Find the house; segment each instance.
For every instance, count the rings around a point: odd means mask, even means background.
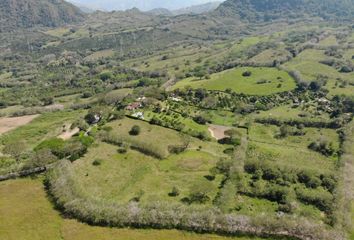
[[[126,110],[132,111],[138,109],[142,107],[142,104],[139,102],[135,102],[130,104],[126,107]]]

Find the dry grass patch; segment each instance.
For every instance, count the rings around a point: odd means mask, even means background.
[[[0,118],[0,134],[3,134],[17,128],[18,127],[25,125],[29,123],[34,119],[40,115],[28,115],[30,116],[13,117],[9,118],[11,117]]]

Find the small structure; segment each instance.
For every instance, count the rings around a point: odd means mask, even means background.
[[[324,98],[320,98],[319,100],[318,98],[318,103],[321,105],[329,105],[330,103],[330,101],[328,99]]]
[[[171,97],[170,99],[175,102],[180,102],[183,100],[181,98],[175,97]]]
[[[101,115],[97,114],[96,113],[93,117],[92,125],[93,124],[97,124],[99,121],[100,123],[101,117],[102,119]]]
[[[135,102],[130,104],[126,107],[126,110],[133,111],[138,109],[142,107],[142,104],[139,102]]]
[[[140,97],[136,99],[137,102],[141,102],[147,99],[146,98],[145,96],[142,97]]]
[[[137,112],[133,114],[132,113],[132,117],[134,117],[140,119],[144,119],[144,115],[143,112]]]

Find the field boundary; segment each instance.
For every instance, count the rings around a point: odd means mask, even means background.
[[[86,197],[82,189],[75,180],[74,172],[72,168],[72,164],[68,161],[61,161],[48,173],[46,182],[49,194],[53,197],[54,202],[60,210],[69,216],[90,224],[95,225],[114,227],[126,227],[187,230],[202,233],[215,233],[233,236],[245,235],[280,238],[287,237],[292,239],[309,240],[344,240],[345,238],[343,234],[334,230],[312,222],[302,218],[295,219],[284,216],[280,219],[267,216],[263,217],[251,217],[233,214],[223,214],[217,208],[203,209],[192,206],[181,204],[174,204],[159,202],[150,203],[147,205],[141,205],[137,202],[129,202],[128,204],[108,203],[103,200]]]

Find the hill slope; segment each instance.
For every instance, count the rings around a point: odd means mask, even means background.
[[[318,17],[325,19],[343,19],[352,20],[354,15],[354,0],[337,0],[335,1],[331,0],[227,0],[214,12],[217,14],[223,16],[230,16],[228,17],[236,16],[241,19],[253,22],[258,21],[268,21],[281,18],[294,18],[307,16]]]
[[[215,10],[220,4],[222,2],[211,2],[207,3],[198,5],[194,5],[189,7],[184,8],[173,11],[173,12],[175,15],[188,14],[200,14]]]
[[[19,27],[31,27],[37,25],[52,27],[61,25],[62,24],[71,23],[79,21],[83,18],[83,14],[78,8],[73,5],[62,0],[0,0],[0,23],[1,29],[7,29]]]

